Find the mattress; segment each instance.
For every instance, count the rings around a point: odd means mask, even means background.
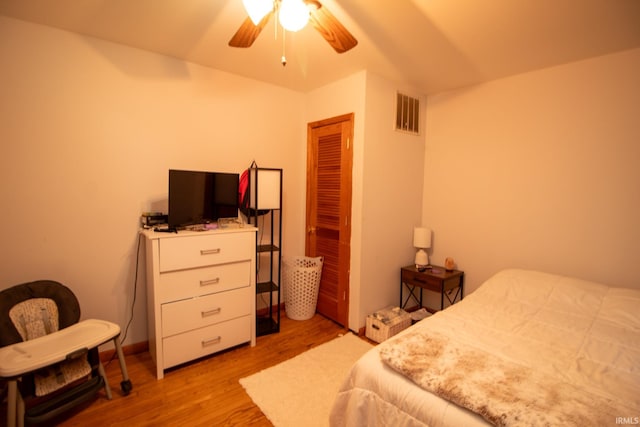
[[[532,414],[496,420],[452,402],[427,389],[416,380],[398,372],[397,367],[382,361],[381,355],[394,355],[395,347],[412,338],[436,334],[460,348],[468,348],[497,360],[516,365],[612,405],[609,412],[601,416],[610,425],[638,421],[640,411],[640,290],[614,287],[573,278],[526,270],[506,270],[497,274],[460,302],[419,322],[369,351],[353,367],[341,386],[332,410],[330,421],[332,426],[484,426],[492,424],[515,425],[534,425]],[[572,397],[559,395],[558,401],[570,401]]]

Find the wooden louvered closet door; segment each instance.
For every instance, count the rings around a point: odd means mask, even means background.
[[[308,124],[307,178],[306,255],[311,257],[324,256],[324,261],[317,306],[317,312],[348,328],[349,270],[350,264],[352,153],[353,113]]]

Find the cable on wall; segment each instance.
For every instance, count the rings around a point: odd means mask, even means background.
[[[142,234],[138,233],[138,238],[136,250],[136,257],[134,277],[134,282],[133,299],[132,301],[129,319],[126,325],[120,341],[121,344],[123,344],[126,338],[134,316],[134,310],[137,297],[137,290],[139,267],[140,250],[141,246]],[[114,359],[118,355],[115,350],[110,359],[106,362],[105,367],[109,365]]]

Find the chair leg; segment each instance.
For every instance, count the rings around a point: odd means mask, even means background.
[[[17,380],[8,380],[7,408],[7,426],[12,427],[16,425],[17,396]]]
[[[121,345],[117,337],[113,339],[115,346],[122,374],[123,380],[121,383],[121,390],[125,396],[129,394],[132,388],[132,385],[128,375],[126,364]]]
[[[16,406],[17,412],[17,427],[24,427],[25,409],[25,403],[20,392],[17,392],[17,402]]]
[[[112,395],[111,391],[105,371],[102,363],[100,361],[98,364],[98,368],[99,374],[102,378],[104,383],[105,392],[108,400],[112,400]]]

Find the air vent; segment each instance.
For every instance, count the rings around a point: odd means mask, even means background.
[[[420,121],[420,103],[418,99],[398,92],[397,94],[396,107],[396,112],[395,129],[399,131],[410,133],[416,135],[420,135],[420,129],[419,125]]]

